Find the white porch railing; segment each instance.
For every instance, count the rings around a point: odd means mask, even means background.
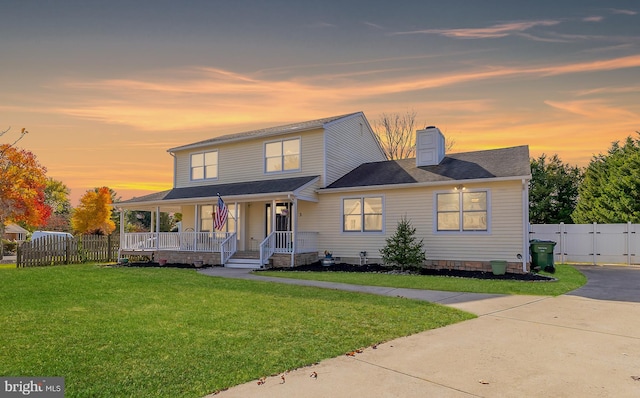
[[[275,253],[282,253],[286,254],[299,253],[317,252],[318,232],[297,232],[294,247],[293,242],[293,232],[287,231],[277,231],[270,233],[260,245],[260,256],[261,264],[266,264],[267,260]]]
[[[296,235],[296,242],[295,249],[296,253],[309,253],[318,252],[318,232],[298,232]]]
[[[221,250],[220,252],[221,256],[221,264],[225,265],[228,259],[236,253],[237,249],[237,238],[236,233],[232,233],[220,244]]]
[[[237,250],[237,233],[213,232],[163,232],[157,233],[145,232],[143,233],[124,233],[121,239],[121,250],[138,250],[142,251],[163,250],[206,252],[221,252],[221,263],[224,264]],[[260,256],[261,264],[265,264],[274,253],[283,253],[287,254],[298,253],[308,253],[317,252],[318,232],[300,232],[296,233],[295,246],[293,242],[293,233],[286,231],[278,231],[270,234],[260,245]]]
[[[275,253],[276,239],[276,234],[277,233],[273,232],[267,236],[261,243],[259,248],[260,254],[260,264],[262,265],[266,264],[269,258]]]
[[[202,252],[220,252],[222,243],[233,234],[222,232],[161,232],[159,233],[149,232],[143,233],[126,233],[122,236],[121,243],[121,250],[172,250]]]

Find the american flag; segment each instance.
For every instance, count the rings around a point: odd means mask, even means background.
[[[222,230],[226,223],[228,214],[228,209],[225,204],[221,197],[218,194],[218,202],[217,209],[214,216],[214,228],[217,230]]]

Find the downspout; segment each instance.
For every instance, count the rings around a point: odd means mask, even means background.
[[[522,262],[522,269],[523,273],[527,273],[527,264],[529,261],[530,252],[529,254],[529,230],[530,226],[529,221],[529,194],[528,183],[526,179],[522,179],[522,208],[523,216],[522,214],[523,228],[523,244],[522,251],[523,249]]]

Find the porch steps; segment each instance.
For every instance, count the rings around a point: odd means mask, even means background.
[[[255,251],[239,251],[234,254],[231,258],[227,260],[225,267],[230,268],[261,269],[260,258],[260,253]]]

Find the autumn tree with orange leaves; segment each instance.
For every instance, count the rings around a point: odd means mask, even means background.
[[[71,220],[71,224],[74,230],[79,233],[86,234],[109,235],[115,230],[115,224],[111,219],[111,212],[112,210],[110,205],[112,202],[110,189],[107,187],[102,187],[94,190],[88,190],[80,199],[80,203],[78,207],[74,209]]]
[[[47,183],[46,170],[38,161],[32,152],[14,147],[15,143],[21,139],[26,133],[23,128],[21,137],[10,144],[0,144],[0,236],[4,236],[5,223],[22,221],[31,226],[44,226],[51,214],[51,209],[45,202],[45,188]],[[4,254],[0,243],[0,260]],[[9,130],[4,130],[0,136]]]

